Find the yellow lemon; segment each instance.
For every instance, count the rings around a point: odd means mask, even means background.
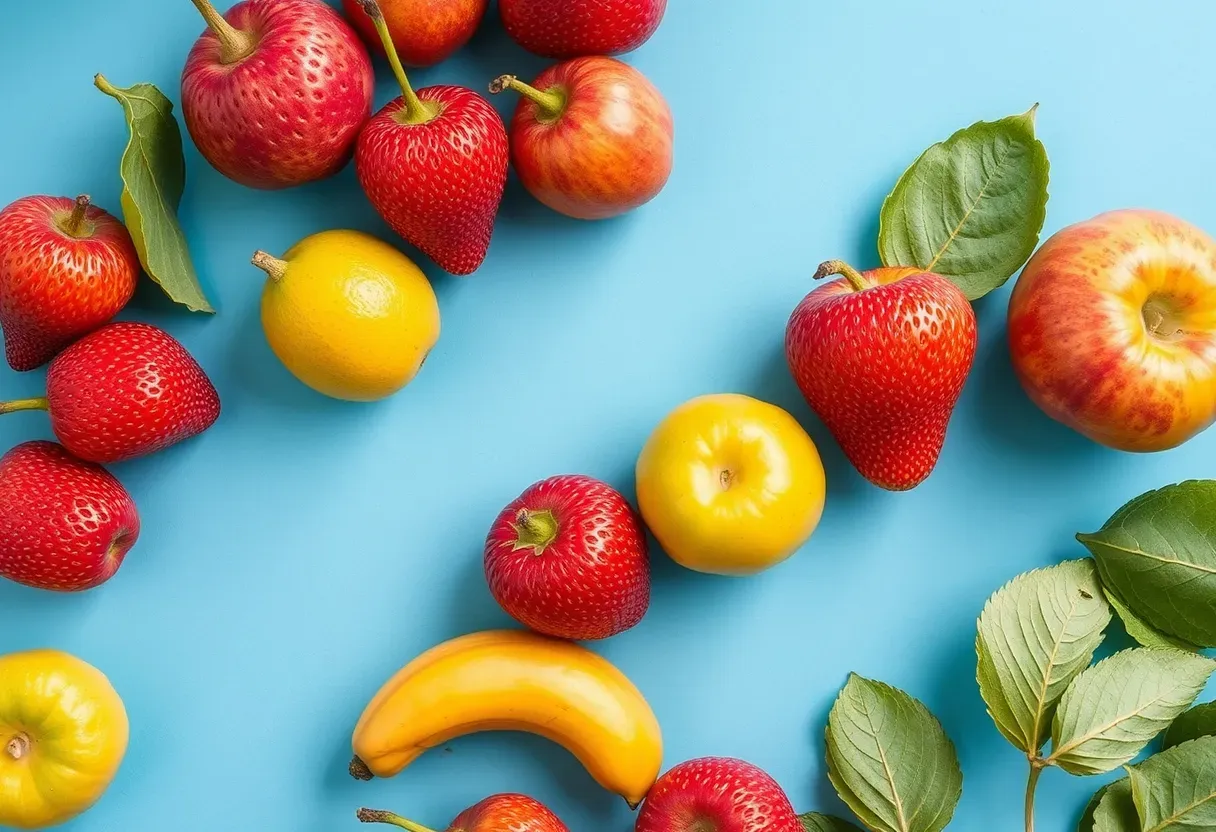
[[[297,378],[317,391],[334,398],[352,401],[375,401],[394,394],[414,378],[440,335],[440,316],[436,296],[426,276],[413,261],[387,243],[358,231],[332,230],[309,236],[292,247],[281,260],[259,251],[252,261],[269,275],[262,297],[261,316],[266,336],[274,353]]]

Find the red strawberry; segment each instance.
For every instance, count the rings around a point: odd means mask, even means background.
[[[667,0],[500,0],[500,14],[508,34],[525,49],[541,56],[560,59],[594,55],[614,55],[634,50],[647,41],[659,27],[666,9]]]
[[[491,592],[500,605],[517,620],[539,633],[572,640],[604,639],[634,627],[643,619],[650,602],[650,568],[647,543],[641,520],[625,498],[610,486],[588,476],[557,476],[535,484],[502,511],[490,531],[485,545],[485,568]]]
[[[449,832],[568,832],[566,825],[544,805],[529,797],[516,794],[504,794],[488,798],[461,813],[448,828]],[[391,813],[377,810],[360,809],[356,815],[363,823],[385,823],[417,832],[430,832],[426,828]]]
[[[179,342],[160,329],[143,323],[120,322],[107,325],[61,353],[49,367],[47,397],[0,404],[0,414],[22,410],[49,409],[53,431],[66,448],[82,459],[106,465],[159,451],[207,430],[217,419],[220,411],[219,397],[203,370]]]
[[[822,419],[858,471],[875,485],[892,490],[908,490],[923,481],[933,470],[941,452],[949,420],[975,358],[978,328],[973,310],[965,295],[945,277],[913,268],[881,268],[863,274],[836,260],[821,265],[815,279],[838,273],[846,276],[812,290],[795,310],[786,329],[786,349],[789,366],[808,403]]]
[[[509,156],[507,134],[502,119],[486,99],[466,87],[436,86],[413,92],[395,51],[376,0],[359,0],[377,27],[403,92],[366,123],[356,145],[356,167],[359,181],[376,210],[396,232],[453,275],[467,275],[477,270],[486,257],[495,219],[506,183]]]
[[[82,591],[101,585],[116,573],[140,533],[140,520],[133,500],[117,479],[99,466],[76,459],[58,444],[36,440],[18,446],[0,458],[0,576],[36,588],[59,591]]]
[[[14,370],[27,371],[43,365],[73,341],[105,324],[124,308],[133,295],[140,272],[139,259],[128,231],[114,216],[90,204],[87,195],[75,199],[33,196],[18,200],[0,212],[0,324],[4,331],[8,362]]]
[[[732,758],[703,758],[678,765],[660,778],[649,794],[637,820],[636,832],[701,832],[706,829],[715,832],[802,832],[802,826],[786,794],[770,776],[754,765]]]

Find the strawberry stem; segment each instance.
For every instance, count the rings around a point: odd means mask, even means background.
[[[76,198],[74,206],[70,214],[64,219],[60,225],[61,230],[70,237],[80,238],[86,236],[83,232],[87,211],[90,206],[90,197],[86,195],[81,195]]]
[[[491,93],[498,94],[508,89],[513,90],[531,101],[536,105],[539,111],[538,120],[544,123],[550,123],[558,120],[563,114],[567,105],[567,97],[560,87],[552,87],[547,90],[542,91],[519,80],[514,75],[502,75],[492,81],[489,88]]]
[[[0,402],[0,415],[21,411],[38,410],[49,410],[49,400],[45,397],[16,400],[5,402]]]
[[[394,74],[402,91],[404,105],[399,122],[410,125],[419,125],[429,122],[438,115],[438,108],[433,102],[423,102],[417,95],[411,86],[394,44],[382,12],[376,0],[357,0],[365,12],[371,19],[384,48]]]
[[[252,54],[256,47],[256,40],[250,33],[235,28],[222,16],[208,0],[191,0],[221,44],[221,63],[232,64]]]
[[[429,828],[419,825],[390,812],[362,808],[357,811],[357,818],[364,823],[381,823],[394,825],[412,832],[433,832]]]
[[[854,291],[860,292],[865,290],[869,287],[865,278],[859,271],[843,261],[837,260],[823,262],[814,274],[813,279],[820,280],[833,275],[843,275]]]
[[[533,548],[536,555],[541,555],[548,546],[556,539],[559,529],[559,525],[551,510],[533,511],[522,509],[517,515],[514,527],[517,534],[517,540],[513,549]]]
[[[264,251],[258,250],[253,256],[251,261],[253,265],[267,273],[271,280],[277,283],[283,279],[288,269],[288,264],[286,261],[276,258]]]

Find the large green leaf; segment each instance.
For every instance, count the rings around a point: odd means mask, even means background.
[[[1180,715],[1168,728],[1163,737],[1163,749],[1168,749],[1194,739],[1209,736],[1216,736],[1216,702],[1208,702],[1194,707]]]
[[[1193,832],[1216,829],[1216,737],[1206,737],[1188,742],[1157,754],[1129,770],[1133,797],[1143,832]]]
[[[1048,737],[1054,709],[1069,682],[1089,664],[1112,614],[1104,599],[1092,560],[1077,560],[1017,576],[989,599],[978,622],[977,648],[979,689],[999,730],[1021,751],[1036,754]]]
[[[1180,651],[1135,648],[1117,653],[1078,675],[1061,698],[1053,723],[1053,750],[1048,760],[1074,774],[1087,775],[1110,771],[1130,761],[1194,701],[1216,667],[1216,663],[1201,656]]]
[[[1118,510],[1099,532],[1077,536],[1095,557],[1103,583],[1137,616],[1157,630],[1201,647],[1216,647],[1216,480],[1198,480],[1165,487],[1139,496]]]
[[[1090,827],[1085,825],[1086,821],[1083,816],[1079,832],[1140,832],[1140,824],[1133,799],[1130,781],[1125,777],[1103,787],[1095,796],[1097,803],[1092,802],[1087,812],[1093,811],[1090,816]]]
[[[899,689],[852,674],[831,710],[827,731],[827,756],[829,777],[841,798],[868,829],[878,832],[940,832],[951,819],[961,794],[962,776],[954,747],[936,718],[922,704]]]
[[[1104,587],[1104,593],[1109,603],[1121,620],[1128,635],[1142,646],[1160,649],[1174,649],[1197,653],[1201,649],[1185,641],[1161,632],[1135,614],[1116,595]]]
[[[834,816],[812,812],[801,815],[799,819],[804,832],[860,832],[859,828],[853,824]]]
[[[916,266],[950,277],[970,299],[979,298],[1006,282],[1029,258],[1037,244],[1045,220],[1048,197],[1049,164],[1046,151],[1034,132],[1035,107],[1026,113],[993,122],[979,122],[930,147],[901,177],[881,209],[879,247],[882,262],[889,266]]]

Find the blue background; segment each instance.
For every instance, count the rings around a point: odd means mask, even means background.
[[[188,146],[189,184],[181,214],[217,317],[180,313],[146,286],[124,315],[164,325],[197,354],[223,396],[223,419],[201,439],[115,470],[140,503],[144,534],[117,578],[99,591],[69,598],[0,585],[0,653],[44,645],[70,650],[105,670],[126,700],[133,727],[129,757],[109,794],[71,832],[354,829],[357,805],[388,807],[441,829],[460,810],[493,792],[519,789],[549,803],[574,830],[628,830],[632,816],[557,748],[525,735],[471,737],[429,754],[395,780],[361,784],[346,776],[350,731],[369,696],[404,661],[450,636],[509,623],[484,588],[480,546],[494,514],[529,483],[554,473],[587,472],[632,492],[633,461],[647,434],[670,408],[698,393],[744,391],[791,409],[818,441],[829,475],[829,500],[821,528],[796,559],[753,580],[714,579],[682,571],[656,551],[654,605],[642,626],[599,647],[646,692],[666,730],[667,764],[707,754],[747,757],[777,776],[800,809],[841,810],[824,777],[822,732],[829,706],[850,670],[897,684],[927,702],[957,743],[966,780],[954,830],[1018,830],[1026,762],[990,724],[974,681],[974,622],[986,597],[1017,572],[1085,554],[1071,534],[1098,527],[1122,502],[1152,487],[1214,472],[1216,431],[1166,455],[1132,456],[1101,449],[1048,420],[1027,401],[1012,376],[1004,340],[1008,287],[978,303],[982,344],[936,473],[912,494],[885,494],[861,481],[802,402],[783,364],[783,329],[819,261],[835,256],[874,266],[878,207],[900,173],[925,147],[973,121],[1019,113],[1040,101],[1039,130],[1053,163],[1047,233],[1112,207],[1157,207],[1216,231],[1210,32],[1216,8],[1198,0],[1026,0],[1017,4],[955,0],[673,2],[661,31],[630,59],[666,93],[677,119],[676,168],[667,190],[651,205],[622,220],[585,225],[550,214],[512,182],[485,268],[467,280],[431,273],[442,307],[443,337],[420,378],[398,397],[371,407],[330,402],[300,385],[273,359],[256,317],[262,277],[247,261],[257,247],[280,253],[307,233],[350,226],[392,238],[360,193],[351,168],[333,180],[284,193],[251,192],[219,176]],[[181,64],[203,24],[187,0],[64,0],[6,5],[0,80],[6,127],[0,133],[0,205],[29,193],[88,194],[117,211],[117,163],[127,136],[119,107],[90,86],[95,71],[119,85],[152,80],[176,100]],[[530,76],[544,65],[510,43],[492,14],[466,51],[413,80],[481,85],[504,70]],[[1100,781],[1048,771],[1040,788],[1040,830],[1069,830]],[[0,419],[0,448],[50,434],[43,415]],[[43,375],[4,371],[3,397],[40,393]],[[381,62],[377,105],[397,94]]]

